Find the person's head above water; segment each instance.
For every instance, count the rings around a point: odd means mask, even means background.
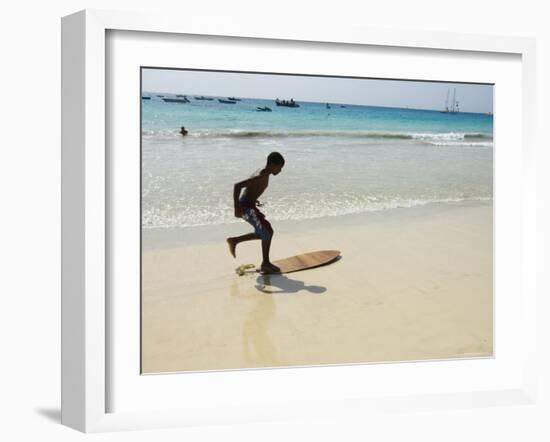
[[[280,172],[283,167],[285,163],[285,161],[283,157],[280,153],[276,152],[273,152],[268,155],[266,168],[273,174],[276,175]]]

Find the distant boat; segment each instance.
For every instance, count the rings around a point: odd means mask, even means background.
[[[141,98],[144,100],[149,100],[152,98],[148,96],[142,96]]]
[[[275,101],[276,105],[279,106],[295,108],[300,107],[299,104],[298,104],[292,99],[288,101],[286,100],[279,100],[278,97]]]
[[[194,98],[195,100],[208,101],[212,101],[213,99],[213,98],[201,96],[195,96]]]
[[[330,107],[329,103],[326,103],[326,107],[327,109],[331,109],[331,105]]]
[[[176,97],[181,98],[186,98],[186,96],[185,95],[177,94],[176,93]]]
[[[450,107],[449,104],[449,95],[450,91],[448,88],[447,94],[445,110],[439,112],[444,113],[454,114],[459,113],[459,103],[456,99],[456,88],[454,88],[453,97],[452,102]]]
[[[162,98],[165,96],[163,95],[157,95],[157,97]]]
[[[448,113],[449,111],[448,101],[449,99],[449,90],[448,88],[446,102],[445,106],[445,110],[443,111],[440,112],[442,113]]]
[[[263,107],[256,107],[257,111],[262,112],[272,112],[272,109],[267,106]]]
[[[189,100],[186,98],[180,99],[182,98],[163,98],[163,101],[169,103],[189,103]]]
[[[346,106],[342,105],[341,104],[340,108],[346,108]]]
[[[237,98],[231,97],[226,98],[231,101],[240,101],[242,100]]]
[[[228,104],[236,104],[236,101],[232,100],[229,100],[219,99],[217,100],[221,103]]]

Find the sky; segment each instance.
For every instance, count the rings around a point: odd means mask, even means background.
[[[220,72],[143,68],[142,73],[142,92],[229,97],[275,99],[293,99],[297,102],[301,101],[320,102],[420,109],[443,110],[446,106],[447,94],[451,103],[456,88],[456,96],[461,112],[473,112],[484,113],[493,111],[493,85],[376,79],[297,76],[292,75]]]

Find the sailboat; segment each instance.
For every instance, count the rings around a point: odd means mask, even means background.
[[[450,107],[449,106],[449,95],[450,91],[448,88],[447,94],[445,110],[440,112],[443,113],[447,113],[454,114],[459,113],[459,103],[456,99],[456,88],[454,88],[452,103]]]

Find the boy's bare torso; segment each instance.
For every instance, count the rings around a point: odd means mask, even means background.
[[[241,198],[246,202],[251,204],[255,204],[268,186],[269,182],[269,173],[264,169],[260,169],[250,176],[251,180],[247,186],[244,190]]]

